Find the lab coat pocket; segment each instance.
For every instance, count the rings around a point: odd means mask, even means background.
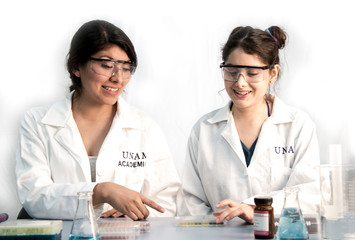
[[[292,168],[276,166],[278,167],[273,167],[271,168],[270,183],[271,191],[274,191],[283,189],[286,185],[289,179],[289,177],[291,173],[291,169]]]

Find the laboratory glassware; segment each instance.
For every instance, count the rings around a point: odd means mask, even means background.
[[[347,239],[355,239],[355,165],[329,164],[320,165],[320,180],[321,202],[320,206],[321,230],[322,239],[342,240]]]
[[[298,196],[299,188],[295,187],[286,187],[284,190],[284,203],[280,218],[278,227],[276,235],[276,239],[281,240],[304,240],[309,239],[309,236],[306,224],[300,207],[299,202]]]
[[[78,192],[77,208],[73,222],[72,228],[70,233],[69,240],[101,240],[101,236],[100,236],[96,219],[92,202],[92,198],[93,192]]]
[[[255,197],[254,200],[255,205],[254,212],[254,235],[256,239],[274,239],[275,231],[274,214],[274,210],[272,206],[273,198],[271,197]]]

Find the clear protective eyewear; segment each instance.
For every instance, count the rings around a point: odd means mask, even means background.
[[[220,66],[222,74],[222,76],[225,81],[232,82],[236,82],[239,80],[240,76],[243,76],[244,80],[249,83],[253,83],[262,82],[264,79],[264,70],[271,69],[274,65],[274,64],[266,66],[254,66],[238,65],[234,65],[221,63]]]
[[[131,76],[134,72],[136,67],[135,64],[130,61],[116,60],[108,59],[104,59],[91,57],[89,58],[91,61],[90,66],[91,68],[96,74],[101,75],[107,77],[111,77],[117,74],[119,70],[123,79],[127,79],[131,77]]]

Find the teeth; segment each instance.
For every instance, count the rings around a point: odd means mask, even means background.
[[[118,88],[112,88],[104,86],[103,85],[104,88],[110,91],[114,91],[112,92],[118,91]]]
[[[239,91],[235,91],[237,92],[237,94],[241,95],[245,95],[249,93],[249,91],[241,91],[243,92]]]

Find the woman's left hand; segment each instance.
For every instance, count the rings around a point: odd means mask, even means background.
[[[247,222],[253,224],[254,206],[248,205],[249,204],[237,203],[235,202],[230,199],[225,199],[217,204],[216,207],[219,208],[227,206],[228,207],[213,213],[213,215],[217,217],[216,222],[216,223],[220,223],[221,222],[225,219],[228,221],[236,217],[240,217],[241,218]]]

